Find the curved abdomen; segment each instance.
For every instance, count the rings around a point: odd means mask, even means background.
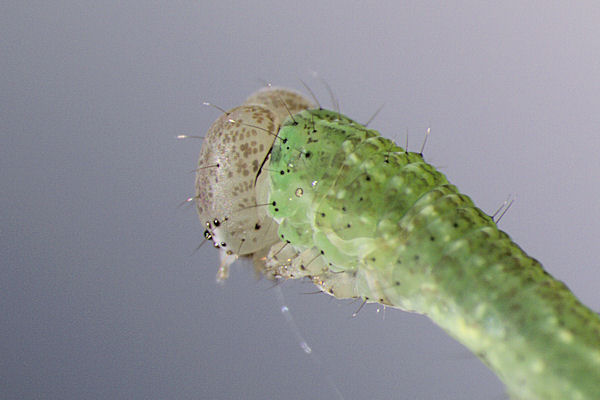
[[[270,213],[280,223],[279,236],[300,250],[313,248],[323,269],[320,279],[327,287],[327,280],[339,273],[350,277],[343,291],[373,301],[427,315],[486,362],[503,380],[512,396],[521,399],[595,399],[600,397],[600,318],[581,304],[564,284],[551,277],[536,260],[528,256],[503,232],[498,229],[493,219],[478,209],[468,197],[462,194],[418,154],[406,152],[378,134],[336,113],[324,110],[304,111],[285,123],[274,146],[271,161]]]

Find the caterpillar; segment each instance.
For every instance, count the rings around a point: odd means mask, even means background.
[[[340,113],[319,107],[299,93],[288,89],[268,87],[251,95],[242,105],[224,113],[211,126],[203,142],[198,163],[195,200],[206,238],[219,248],[221,259],[217,280],[227,279],[229,266],[240,257],[252,258],[256,270],[269,279],[309,279],[323,292],[338,298],[354,298],[426,315],[475,354],[502,380],[511,399],[600,399],[600,317],[581,303],[565,284],[553,278],[538,261],[528,255],[499,228],[493,218],[479,209],[419,153],[409,152],[369,128]]]

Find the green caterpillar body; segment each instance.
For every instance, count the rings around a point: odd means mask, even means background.
[[[280,127],[270,153],[256,179],[256,204],[268,204],[268,213],[278,225],[279,242],[268,241],[255,258],[255,266],[266,276],[277,278],[309,278],[325,292],[339,298],[359,298],[426,315],[480,357],[504,382],[513,399],[600,399],[600,317],[579,302],[566,286],[549,275],[537,261],[527,255],[499,229],[493,219],[478,208],[419,154],[406,151],[372,130],[336,112],[319,109],[305,109],[286,119]],[[235,220],[233,209],[215,218]]]

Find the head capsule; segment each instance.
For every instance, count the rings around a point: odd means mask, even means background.
[[[219,281],[227,278],[229,266],[240,256],[249,256],[259,253],[267,253],[270,246],[278,241],[277,231],[278,225],[268,214],[266,205],[269,185],[268,176],[269,156],[271,148],[282,123],[289,115],[315,106],[299,93],[288,89],[267,87],[252,94],[243,105],[232,109],[219,117],[208,130],[201,148],[196,176],[196,204],[200,219],[205,227],[205,238],[213,241],[214,245],[220,249],[221,263],[217,277]]]

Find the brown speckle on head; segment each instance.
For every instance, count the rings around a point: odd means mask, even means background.
[[[199,158],[196,179],[197,208],[202,220],[211,220],[217,218],[229,217],[223,237],[229,244],[230,248],[239,249],[246,230],[245,225],[252,221],[250,228],[254,231],[254,225],[259,218],[255,208],[240,210],[237,204],[256,205],[255,184],[259,167],[263,164],[277,132],[279,124],[273,112],[258,105],[245,105],[233,109],[219,117],[211,127],[205,137]],[[250,253],[256,250],[249,247],[247,249],[241,248],[240,252]],[[262,151],[253,151],[262,147]],[[249,135],[253,131],[257,135]]]
[[[314,109],[315,107],[314,103],[298,92],[288,89],[277,87],[266,87],[254,93],[246,99],[245,104],[257,104],[265,106],[275,113],[279,123],[283,123],[284,120],[289,117],[290,113],[295,114],[306,109]]]
[[[311,102],[296,92],[280,88],[268,88],[259,91],[250,96],[243,105],[235,108],[220,116],[209,129],[206,135],[200,152],[196,177],[196,197],[197,209],[202,221],[222,220],[217,235],[211,233],[213,238],[218,237],[234,255],[249,255],[269,246],[278,240],[277,233],[277,225],[267,213],[266,208],[257,205],[267,201],[269,180],[267,179],[268,163],[268,155],[281,125],[289,115],[314,106]],[[256,230],[256,226],[266,227]]]

